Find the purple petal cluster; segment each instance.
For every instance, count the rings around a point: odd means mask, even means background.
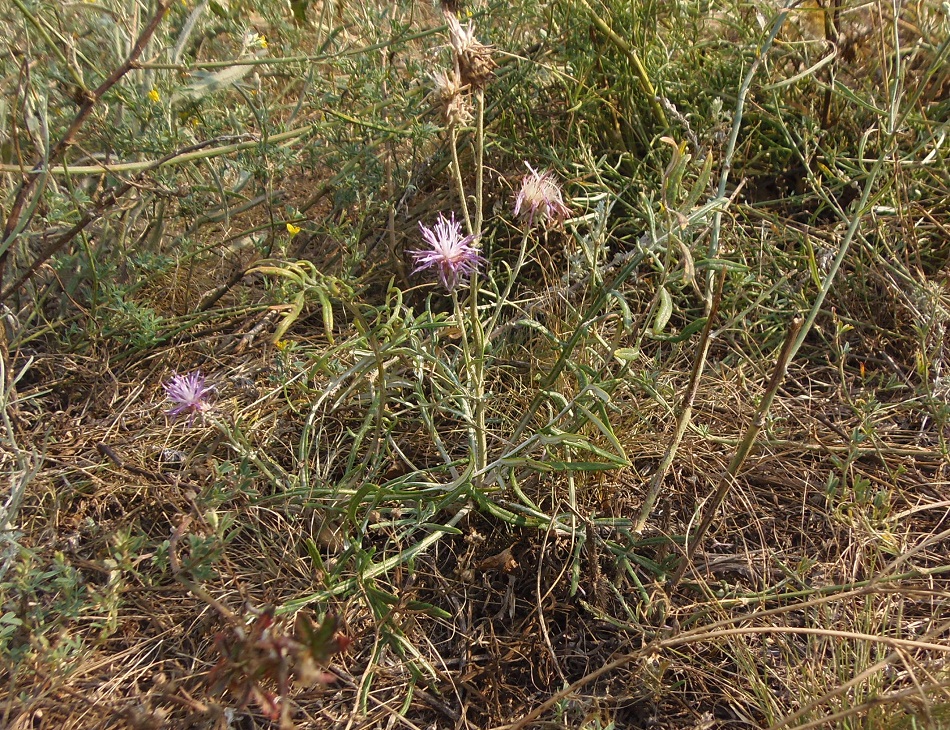
[[[514,215],[524,217],[530,226],[534,225],[535,221],[543,219],[550,223],[560,223],[571,214],[571,209],[564,203],[561,187],[552,173],[548,171],[539,172],[526,162],[529,172],[523,179],[521,189],[516,197]]]
[[[440,214],[434,226],[430,229],[419,222],[421,234],[429,249],[409,252],[417,264],[413,273],[430,268],[435,268],[441,282],[449,292],[453,291],[460,281],[468,278],[484,260],[473,245],[475,235],[463,236],[461,226],[452,213],[449,219]]]
[[[206,378],[198,371],[183,375],[177,374],[172,377],[170,381],[164,384],[167,397],[174,406],[166,412],[168,416],[175,417],[185,414],[189,414],[189,426],[193,423],[195,416],[207,411],[212,407],[208,400],[215,387],[206,384]]]

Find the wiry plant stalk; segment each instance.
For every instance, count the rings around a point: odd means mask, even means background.
[[[476,129],[475,150],[476,166],[475,189],[475,217],[474,232],[477,236],[481,235],[483,216],[484,158],[484,90],[480,88],[475,92],[476,106]]]
[[[726,270],[721,270],[719,284],[713,289],[714,270],[709,269],[706,279],[706,301],[705,312],[707,319],[697,349],[687,390],[684,394],[673,437],[649,486],[635,529],[636,533],[642,533],[656,502],[664,479],[674,460],[683,436],[690,425],[693,403],[704,371],[710,342],[709,338],[712,323],[718,310]],[[755,60],[740,85],[730,138],[723,160],[717,194],[717,198],[724,198],[744,112],[745,101],[754,78],[758,70],[787,16],[787,11],[783,11],[776,18],[768,35],[759,50]],[[718,255],[722,216],[722,210],[714,212],[708,258],[715,259]]]
[[[460,166],[458,152],[458,135],[457,128],[453,127],[451,131],[450,148],[453,163],[452,166],[453,177],[458,191],[463,218],[466,226],[466,232],[471,235],[475,232],[469,212],[468,205],[467,196]]]
[[[487,459],[487,442],[484,389],[484,368],[486,349],[485,329],[481,320],[478,306],[480,279],[477,270],[470,277],[468,309],[468,328],[462,308],[454,290],[452,294],[458,325],[462,332],[463,357],[468,376],[469,395],[472,402],[472,432],[470,436],[473,452],[471,456],[476,475],[483,474]],[[452,171],[467,232],[478,240],[481,234],[482,222],[484,171],[484,90],[479,88],[475,94],[477,108],[475,142],[475,208],[474,221],[469,209],[468,199],[458,155],[458,128],[454,123],[451,127],[450,148],[452,159]],[[455,58],[457,76],[459,73],[459,59]],[[468,337],[470,331],[471,343]]]
[[[523,267],[527,257],[528,243],[530,237],[531,229],[527,227],[524,232],[519,250],[519,254],[514,266],[510,271],[507,282],[504,289],[498,299],[494,310],[485,327],[485,331],[484,335],[487,341],[491,339],[506,303],[520,272]]]
[[[727,469],[720,479],[717,489],[706,506],[706,513],[695,534],[687,537],[685,554],[669,582],[671,587],[675,586],[682,577],[695,552],[715,518],[719,508],[736,481],[736,476],[764,424],[767,413],[782,382],[794,352],[794,344],[802,326],[802,319],[797,317],[792,320],[787,333],[785,342],[778,358],[770,380],[752,422],[747,429]]]
[[[478,299],[480,284],[480,278],[477,269],[471,278],[470,297],[470,308],[475,360],[473,364],[474,380],[474,403],[476,438],[476,450],[474,461],[475,470],[479,473],[483,471],[488,460],[484,386],[485,374],[484,370],[487,342],[478,307]],[[484,90],[479,88],[476,93],[476,131],[475,158],[476,162],[475,187],[475,220],[473,232],[477,243],[481,243],[483,204],[484,164]]]
[[[674,434],[660,463],[652,478],[641,508],[640,514],[634,527],[634,532],[638,534],[642,533],[655,505],[666,476],[690,422],[693,406],[706,361],[711,341],[711,331],[718,313],[726,271],[722,269],[707,314],[707,319],[696,347],[693,366],[687,388],[683,396],[676,422]]]

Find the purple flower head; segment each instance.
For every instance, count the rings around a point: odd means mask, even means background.
[[[184,375],[176,374],[163,386],[167,396],[174,406],[166,412],[168,416],[175,417],[185,413],[189,414],[189,426],[193,423],[195,416],[210,410],[211,406],[207,399],[215,387],[206,385],[205,378],[199,371]]]
[[[422,236],[431,249],[419,251],[410,251],[417,265],[413,273],[429,268],[435,268],[442,283],[449,292],[453,291],[459,281],[471,275],[484,260],[472,245],[475,235],[462,236],[461,224],[455,220],[454,213],[448,220],[441,214],[432,229],[419,223]]]
[[[526,218],[529,226],[534,225],[536,218],[542,218],[550,222],[561,223],[572,212],[564,202],[561,187],[552,173],[548,171],[539,172],[526,162],[529,172],[523,179],[521,189],[516,197],[514,215]]]

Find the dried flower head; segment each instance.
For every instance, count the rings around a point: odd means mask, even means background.
[[[467,124],[471,122],[473,118],[470,104],[465,94],[466,87],[459,78],[456,72],[452,71],[439,71],[433,74],[435,87],[433,94],[436,104],[440,107],[444,123],[449,127],[453,127]]]
[[[451,12],[443,12],[444,16],[448,25],[450,42],[456,54],[462,83],[476,89],[484,89],[492,77],[497,65],[491,56],[491,48],[478,41],[474,34],[474,30],[471,21],[464,28],[457,17]]]
[[[173,418],[185,413],[189,413],[189,426],[193,423],[195,416],[210,410],[211,406],[207,399],[214,390],[214,386],[206,386],[206,379],[199,371],[184,375],[175,374],[170,381],[164,385],[167,397],[174,406],[166,413]]]
[[[561,223],[571,212],[569,208],[564,202],[561,187],[551,171],[538,172],[529,163],[525,162],[529,172],[523,179],[521,189],[515,199],[514,216],[521,216],[527,219],[529,226],[534,225],[536,219],[542,218],[548,222]]]
[[[441,213],[433,228],[428,228],[420,222],[420,228],[423,239],[431,246],[428,250],[410,252],[417,264],[413,273],[429,268],[435,268],[441,281],[448,291],[452,292],[460,280],[466,278],[477,269],[478,265],[484,261],[472,244],[475,239],[474,235],[463,236],[460,223],[456,221],[453,213],[448,220]]]

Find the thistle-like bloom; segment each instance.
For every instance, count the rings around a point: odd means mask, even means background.
[[[536,218],[559,224],[572,213],[570,209],[564,202],[561,187],[550,171],[539,172],[526,162],[529,172],[523,179],[521,189],[516,197],[514,211],[514,215],[526,218],[529,226],[534,225]]]
[[[484,260],[472,245],[475,235],[462,236],[461,224],[452,215],[447,220],[441,213],[433,228],[428,228],[420,222],[419,226],[423,238],[431,248],[427,250],[409,252],[415,260],[417,265],[413,273],[429,268],[435,268],[442,283],[449,292],[453,291],[459,281],[471,275]]]
[[[211,406],[207,399],[215,388],[206,384],[206,379],[199,371],[184,375],[175,374],[170,381],[163,386],[167,396],[174,406],[166,412],[168,416],[175,417],[185,413],[189,414],[189,426],[193,423],[195,416],[210,410]]]

